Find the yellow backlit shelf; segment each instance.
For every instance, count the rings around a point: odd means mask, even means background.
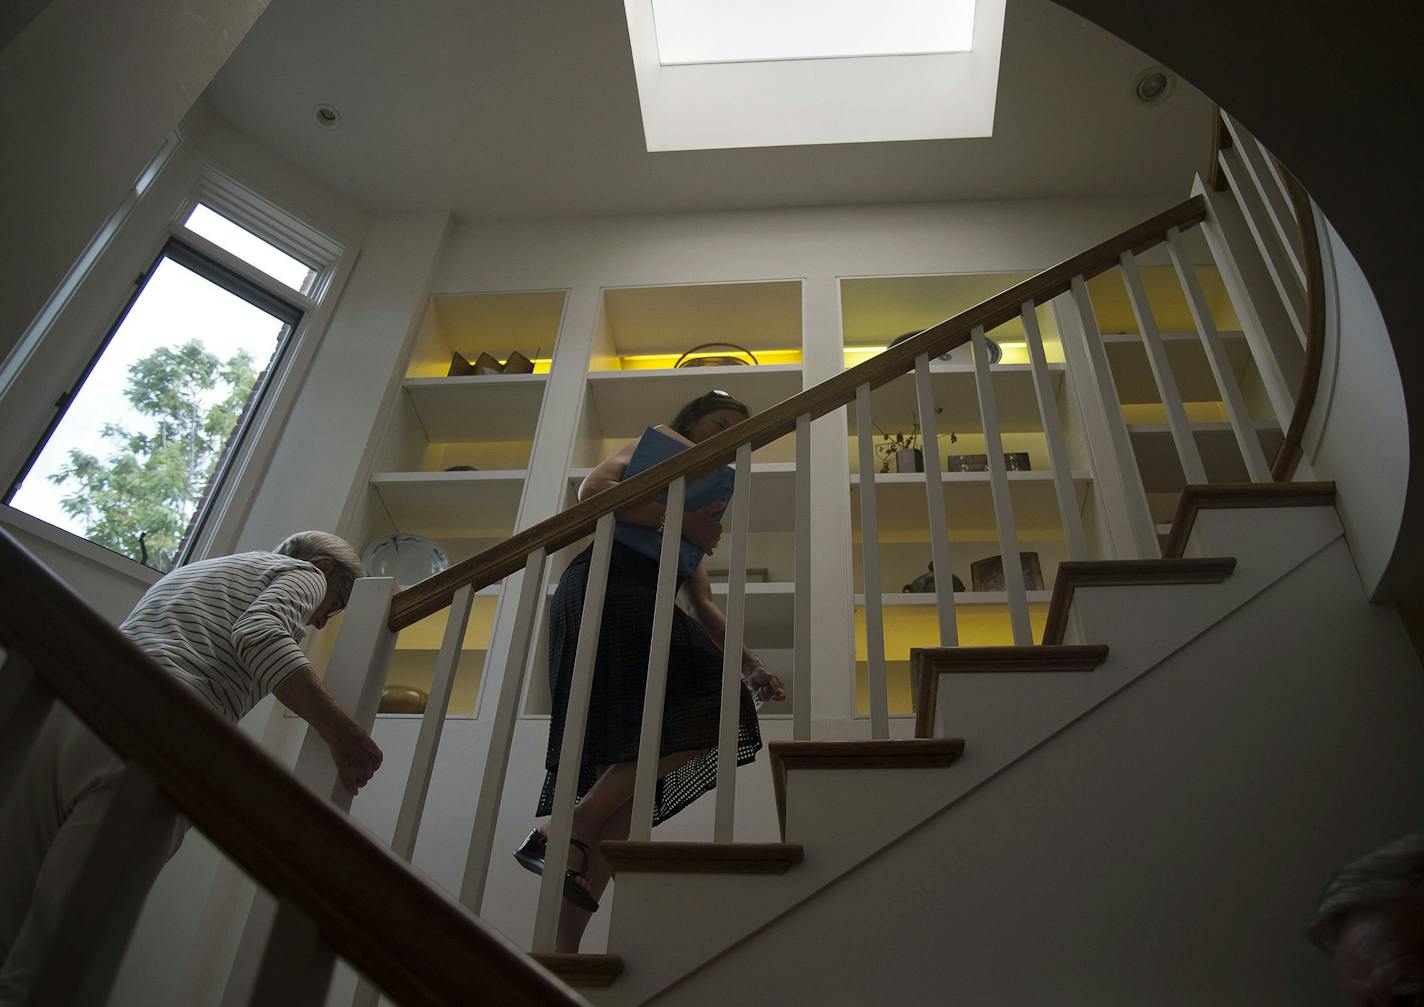
[[[941,473],[947,520],[952,538],[991,540],[997,532],[989,473],[985,472]],[[1053,540],[1063,536],[1052,471],[1029,471],[1007,473],[1018,536],[1022,541]],[[882,539],[922,530],[927,526],[926,479],[925,473],[888,473],[875,475],[878,528]],[[852,526],[858,533],[860,518],[860,473],[849,475],[852,511]],[[1087,470],[1074,470],[1073,477],[1080,509],[1093,480]]]
[[[532,440],[549,377],[544,374],[406,378],[403,387],[413,406],[428,440],[433,442]]]
[[[931,386],[937,411],[936,424],[938,433],[978,431],[981,425],[974,369],[971,364],[936,364],[931,366]],[[1031,369],[1028,364],[998,364],[990,368],[1002,432],[1037,432],[1043,429]],[[918,407],[913,374],[907,374],[874,389],[871,394],[873,420],[876,427],[889,433],[910,431],[918,422]],[[1065,371],[1063,363],[1049,363],[1055,398],[1059,395]],[[848,428],[853,434],[857,428],[856,410],[853,404],[847,408]]]
[[[1180,492],[1185,482],[1169,426],[1162,424],[1129,424],[1128,429],[1145,490],[1150,494]],[[1190,426],[1209,482],[1216,483],[1245,482],[1250,481],[1232,426],[1225,422],[1191,422]],[[1272,421],[1252,421],[1268,463],[1274,457],[1284,439],[1279,426]]]
[[[1120,401],[1124,403],[1154,403],[1160,401],[1160,394],[1140,335],[1133,333],[1103,334],[1105,347]],[[1179,396],[1185,401],[1216,401],[1221,394],[1198,335],[1194,332],[1172,332],[1161,334]],[[1221,333],[1226,354],[1238,383],[1243,383],[1254,368],[1250,348],[1241,331],[1226,331]]]
[[[752,513],[751,532],[776,532],[795,531],[795,464],[790,462],[753,462],[752,467]],[[570,484],[576,488],[592,469],[587,468],[571,469],[569,476]],[[730,510],[723,518],[724,527],[730,531],[731,514]]]
[[[418,532],[437,539],[448,536],[501,538],[511,536],[524,486],[526,469],[461,472],[381,472],[373,474],[370,481],[395,526],[404,531]]]
[[[588,387],[603,436],[611,438],[636,437],[648,426],[669,422],[685,404],[710,390],[721,389],[746,405],[756,414],[802,391],[802,367],[798,364],[759,365],[590,372],[588,376]]]

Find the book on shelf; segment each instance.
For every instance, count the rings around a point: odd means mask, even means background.
[[[685,450],[692,444],[673,433],[650,426],[642,434],[624,473],[624,479],[629,478]],[[725,505],[731,498],[734,486],[734,469],[730,466],[723,466],[687,484],[684,511],[693,511],[721,501],[724,506],[713,513],[720,520],[725,511]],[[615,526],[614,540],[654,559],[661,558],[662,536],[655,528],[619,523]],[[678,569],[679,576],[687,577],[693,575],[705,553],[695,545],[684,538],[680,543]],[[667,499],[665,492],[659,499],[665,504]]]

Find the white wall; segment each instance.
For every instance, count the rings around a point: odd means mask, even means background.
[[[1394,352],[1378,305],[1360,266],[1328,221],[1322,226],[1322,253],[1326,267],[1326,353],[1319,393],[1304,442],[1317,477],[1337,481],[1338,507],[1364,589],[1373,597],[1396,547],[1403,518],[1411,458],[1403,388]]]
[[[831,1005],[868,1003],[1061,1004],[1247,1005],[1340,1003],[1328,962],[1304,939],[1303,928],[1329,872],[1365,851],[1416,829],[1424,807],[1413,770],[1424,760],[1424,678],[1393,608],[1365,604],[1354,576],[1351,554],[1340,540],[1088,716],[831,887],[651,1002],[663,1005],[800,1002]],[[963,731],[972,751],[973,724]]]
[[[0,53],[0,130],[8,154],[0,160],[0,219],[5,220],[6,268],[0,272],[0,358],[8,353],[49,295],[267,5],[267,0],[115,0],[98,5],[82,0],[50,0]]]

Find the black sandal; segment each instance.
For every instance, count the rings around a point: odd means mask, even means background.
[[[590,850],[584,842],[570,838],[570,844],[584,854],[584,870],[566,869],[563,896],[578,907],[590,913],[599,910],[599,903],[578,879],[587,882],[586,872]],[[543,876],[547,849],[547,837],[536,828],[531,831],[522,845],[513,853],[517,862],[531,872]]]

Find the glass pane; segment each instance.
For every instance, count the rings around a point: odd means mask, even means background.
[[[282,283],[302,293],[308,292],[317,275],[316,270],[286,253],[203,204],[198,204],[185,222],[185,226]]]
[[[120,325],[10,502],[13,507],[165,572],[172,567],[217,464],[261,376],[270,363],[286,331],[285,323],[174,261],[164,258]]]

